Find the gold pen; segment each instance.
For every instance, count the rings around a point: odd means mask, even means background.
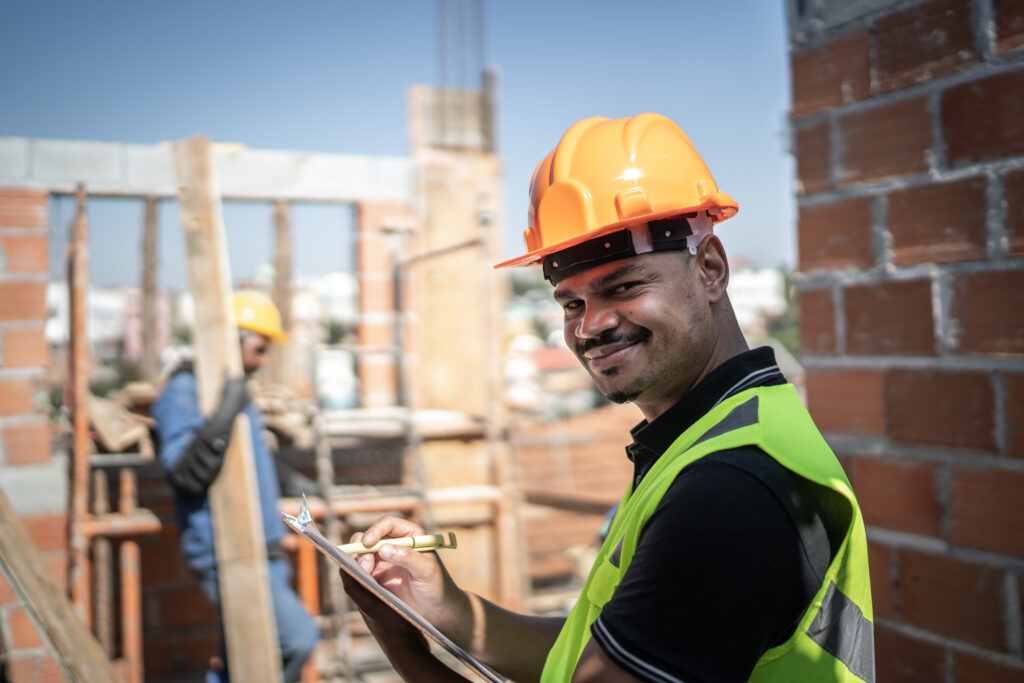
[[[376,552],[385,544],[411,548],[419,552],[428,551],[444,548],[453,549],[457,547],[457,541],[454,532],[448,532],[448,540],[443,533],[393,538],[383,538],[373,545],[368,547],[361,542],[344,544],[337,546],[340,550],[348,554],[356,554],[372,552]]]

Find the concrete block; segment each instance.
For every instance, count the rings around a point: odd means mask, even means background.
[[[50,462],[16,467],[0,467],[0,486],[19,515],[32,515],[66,511],[68,491],[66,459],[62,456],[55,456]]]
[[[28,176],[29,162],[29,140],[25,138],[0,137],[0,185],[18,186]]]

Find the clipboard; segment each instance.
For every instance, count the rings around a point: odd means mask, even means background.
[[[409,622],[428,638],[444,649],[468,667],[482,679],[494,683],[505,683],[506,679],[499,676],[485,665],[471,656],[404,602],[377,582],[355,559],[343,552],[320,533],[309,512],[308,503],[303,495],[303,501],[298,518],[282,512],[279,513],[285,524],[315,547],[330,560]]]

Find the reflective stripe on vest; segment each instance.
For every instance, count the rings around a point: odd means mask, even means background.
[[[590,628],[629,567],[642,528],[681,469],[713,452],[754,445],[798,475],[840,493],[850,504],[851,520],[844,539],[817,592],[790,639],[764,653],[751,675],[751,681],[776,683],[798,681],[874,681],[874,661],[871,605],[865,533],[859,508],[843,470],[808,415],[791,384],[750,389],[726,399],[679,436],[652,467],[635,491],[626,488],[609,532],[579,598],[547,658],[541,680],[547,683],[568,681],[590,636]]]

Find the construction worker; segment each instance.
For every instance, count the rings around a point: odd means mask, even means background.
[[[173,490],[182,551],[189,567],[194,572],[205,595],[219,608],[219,591],[213,532],[207,490],[218,477],[237,414],[245,413],[251,426],[253,454],[263,528],[266,542],[271,596],[281,650],[283,678],[287,681],[299,680],[302,667],[311,654],[319,637],[317,626],[291,587],[291,568],[280,544],[286,530],[278,515],[277,506],[280,491],[272,455],[262,437],[263,428],[260,413],[250,400],[246,386],[247,379],[264,365],[271,342],[286,342],[288,338],[281,325],[281,316],[269,298],[257,292],[240,291],[233,295],[233,307],[238,328],[244,376],[228,378],[224,383],[218,406],[208,418],[201,415],[197,397],[196,378],[190,361],[181,362],[170,376],[150,412],[157,422],[160,459]],[[207,681],[228,681],[222,637],[220,668],[207,672]]]
[[[388,544],[359,560],[368,571],[473,656],[515,681],[872,681],[874,676],[872,610],[863,519],[848,479],[767,348],[748,350],[725,292],[730,272],[723,246],[711,228],[737,213],[738,203],[720,190],[688,137],[666,117],[649,113],[626,119],[589,118],[573,125],[533,172],[526,254],[498,266],[540,265],[564,311],[564,338],[604,395],[614,402],[633,402],[646,418],[630,432],[634,441],[626,450],[634,469],[595,564],[568,619],[513,614],[458,587],[435,556]],[[352,580],[345,585],[399,673],[409,681],[451,680],[454,674],[430,655],[423,638]],[[422,532],[407,520],[386,516],[354,538],[367,544]]]

